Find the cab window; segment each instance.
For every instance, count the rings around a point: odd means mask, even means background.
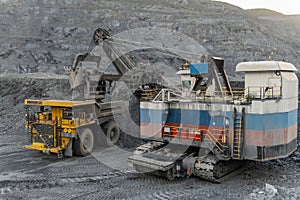
[[[187,80],[186,81],[182,81],[182,87],[184,88],[188,88],[188,90],[191,86],[191,81]]]

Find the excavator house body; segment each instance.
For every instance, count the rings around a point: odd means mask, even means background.
[[[141,133],[142,137],[150,137],[158,139],[173,141],[173,143],[184,144],[186,140],[191,145],[201,146],[201,141],[206,140],[211,140],[222,149],[223,147],[228,157],[239,159],[262,160],[269,160],[287,156],[297,149],[297,121],[298,99],[298,81],[295,73],[296,69],[287,63],[277,63],[272,61],[261,63],[243,63],[238,66],[236,70],[245,72],[245,88],[240,89],[239,93],[232,91],[233,95],[224,94],[224,96],[218,96],[217,91],[211,92],[207,91],[206,94],[194,94],[184,95],[180,98],[172,97],[172,92],[166,90],[164,96],[170,96],[162,101],[148,101],[141,102]],[[190,75],[195,71],[191,64]],[[183,78],[183,84],[187,80]]]

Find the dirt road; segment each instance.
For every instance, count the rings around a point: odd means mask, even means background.
[[[248,199],[254,195],[261,195],[269,198],[271,194],[264,190],[266,183],[273,185],[278,189],[275,198],[279,199],[296,197],[299,198],[300,162],[292,159],[288,159],[277,161],[258,164],[252,166],[247,170],[221,184],[215,184],[204,181],[194,177],[187,179],[179,179],[174,181],[170,181],[158,177],[140,174],[131,169],[126,162],[126,158],[130,154],[130,150],[126,149],[120,152],[117,148],[100,149],[96,149],[94,154],[87,157],[76,157],[59,159],[54,155],[47,156],[38,152],[26,150],[22,147],[26,140],[26,136],[21,134],[17,135],[13,135],[9,137],[2,135],[0,145],[0,157],[1,161],[0,168],[0,199],[115,199],[214,199]]]

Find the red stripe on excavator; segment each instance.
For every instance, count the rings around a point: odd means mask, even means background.
[[[247,145],[260,146],[270,146],[283,144],[287,144],[296,138],[297,138],[297,124],[296,124],[286,128],[280,129],[266,130],[262,131],[254,130],[246,130],[245,135],[245,144]]]

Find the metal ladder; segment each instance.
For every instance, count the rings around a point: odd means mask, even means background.
[[[241,153],[243,148],[244,132],[244,108],[243,108],[241,113],[237,112],[236,108],[234,108],[234,123],[232,141],[232,158],[237,159],[241,159]]]
[[[43,131],[41,129],[41,125],[37,124],[31,124],[32,127],[36,130],[37,134],[42,141],[44,143],[45,143],[47,148],[52,148],[53,146],[52,142],[42,133]]]
[[[59,159],[63,158],[63,151],[58,151],[57,156]]]
[[[32,127],[31,127],[29,129],[28,127],[27,133],[27,138],[28,136],[27,140],[28,138],[28,143],[31,144],[32,142]]]
[[[232,97],[232,90],[226,71],[224,69],[221,71],[219,71],[215,66],[213,70],[216,78],[216,80],[217,84],[220,90],[221,95],[225,96],[229,96],[231,95]]]
[[[222,73],[216,71],[218,70],[215,68],[214,67],[215,78],[216,76],[216,81],[220,91],[219,90],[220,94],[220,95],[224,96],[226,95],[226,91],[224,91],[225,88],[223,80]]]

